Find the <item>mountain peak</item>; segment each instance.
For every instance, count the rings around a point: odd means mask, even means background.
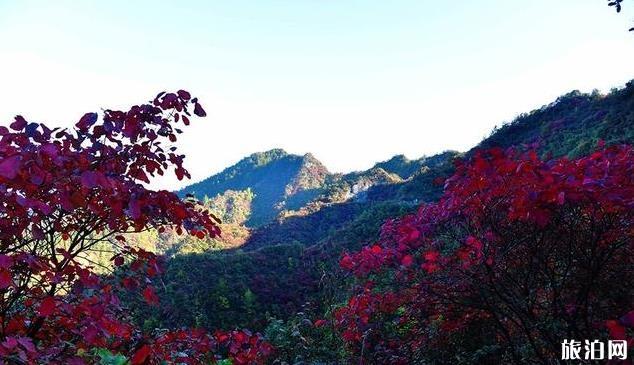
[[[260,166],[265,165],[273,161],[279,160],[288,156],[291,156],[283,149],[279,148],[275,148],[267,151],[259,152],[254,153],[245,159],[254,163],[255,165]]]
[[[207,198],[212,204],[216,201],[224,201],[226,192],[243,192],[250,188],[253,194],[247,214],[248,218],[246,222],[248,226],[254,227],[270,222],[284,209],[290,201],[294,205],[302,205],[315,196],[319,191],[329,174],[327,169],[311,154],[306,154],[302,156],[291,154],[279,148],[266,151],[254,153],[243,159],[219,173],[197,183],[186,187],[178,193],[182,196],[190,193],[200,199]]]

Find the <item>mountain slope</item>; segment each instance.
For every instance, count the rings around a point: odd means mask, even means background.
[[[399,175],[403,179],[407,179],[420,172],[425,168],[433,169],[442,166],[457,153],[454,151],[447,151],[442,153],[428,157],[426,156],[414,160],[410,160],[403,155],[397,155],[388,160],[375,164],[374,168],[381,168],[388,172]]]
[[[597,92],[587,94],[574,91],[560,97],[552,103],[526,114],[522,114],[513,121],[493,130],[490,136],[481,142],[476,148],[504,147],[537,144],[542,152],[549,153],[554,157],[563,156],[574,157],[589,153],[596,145],[599,140],[603,140],[607,145],[622,143],[632,143],[634,139],[634,81],[629,81],[624,89],[615,89],[607,95],[602,95]]]
[[[204,318],[202,325],[210,327],[232,327],[241,323],[255,323],[258,330],[267,325],[266,312],[283,319],[307,308],[302,305],[310,300],[315,311],[342,298],[330,297],[327,286],[345,287],[345,280],[338,277],[337,261],[343,251],[351,251],[376,239],[381,225],[387,219],[414,211],[420,202],[435,200],[442,194],[442,180],[453,173],[453,159],[468,158],[479,148],[524,146],[539,142],[540,152],[556,156],[586,154],[600,139],[608,143],[634,143],[634,84],[629,83],[627,87],[606,95],[569,93],[553,103],[518,117],[513,121],[495,130],[475,148],[465,153],[447,152],[435,156],[411,161],[400,155],[378,164],[368,171],[345,174],[316,174],[320,177],[312,181],[312,173],[304,174],[301,162],[289,163],[303,158],[298,156],[291,157],[277,149],[272,159],[257,153],[249,157],[241,167],[228,169],[224,179],[213,180],[214,194],[225,193],[220,188],[231,186],[235,191],[253,190],[255,200],[263,185],[273,184],[277,195],[266,206],[275,206],[266,216],[270,220],[251,229],[242,246],[219,252],[207,252],[202,255],[179,255],[168,262],[170,288],[178,288],[179,292],[159,293],[174,307],[187,308],[187,317],[171,317],[167,324],[176,326],[197,324],[198,318]],[[271,166],[263,167],[281,159],[293,167],[287,175],[277,176]],[[231,206],[232,202],[245,202],[250,194],[234,194],[219,203]],[[208,302],[220,295],[229,303]],[[290,200],[302,194],[310,195],[289,205]],[[276,207],[274,202],[284,202],[283,208]],[[191,191],[201,190],[195,184]],[[238,314],[233,308],[244,308]],[[293,186],[308,186],[296,190]],[[259,165],[256,161],[267,161]],[[346,290],[330,291],[340,293]]]
[[[200,199],[207,199],[210,205],[214,205],[220,200],[227,200],[223,196],[227,191],[240,192],[250,190],[251,198],[245,210],[245,224],[250,227],[257,227],[270,221],[278,215],[285,207],[288,201],[292,206],[300,206],[319,193],[320,189],[328,175],[328,171],[319,161],[309,154],[303,156],[291,155],[280,149],[276,149],[253,154],[221,172],[202,181],[184,188],[178,192],[180,196],[191,194]]]
[[[457,158],[467,158],[480,148],[515,146],[521,148],[538,143],[538,149],[555,157],[566,155],[571,156],[587,153],[602,139],[608,144],[634,141],[634,85],[631,81],[626,87],[603,96],[598,93],[585,94],[573,91],[534,111],[520,115],[511,122],[493,130],[490,136],[466,153],[447,151],[433,156],[410,160],[401,154],[379,163],[369,170],[344,174],[330,174],[324,166],[310,154],[303,156],[290,155],[279,149],[251,155],[223,172],[184,189],[181,193],[192,193],[199,197],[206,195],[211,197],[207,205],[229,223],[244,224],[251,228],[249,236],[244,240],[244,248],[250,250],[274,244],[299,244],[310,246],[326,241],[336,233],[346,229],[365,209],[373,209],[374,203],[387,202],[409,208],[421,202],[436,200],[442,193],[442,180],[453,173],[453,161]]]

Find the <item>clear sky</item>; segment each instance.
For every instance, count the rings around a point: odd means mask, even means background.
[[[365,169],[398,153],[414,158],[450,149],[465,150],[476,144],[497,125],[538,107],[573,89],[607,91],[634,78],[634,33],[626,31],[634,24],[634,3],[626,2],[620,16],[602,0],[434,0],[388,1],[362,0],[90,1],[0,1],[0,121],[7,124],[15,114],[53,125],[71,125],[85,112],[108,108],[120,108],[152,98],[158,91],[185,88],[201,98],[209,116],[196,122],[179,142],[194,180],[203,179],[251,153],[277,147],[299,154],[311,152],[333,172]],[[176,188],[175,180],[164,180],[156,186]]]

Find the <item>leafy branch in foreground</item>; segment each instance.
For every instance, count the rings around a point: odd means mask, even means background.
[[[608,0],[608,6],[614,7],[618,14],[619,13],[622,11],[622,4],[623,0]],[[633,27],[628,30],[630,31],[634,31],[634,27]]]
[[[132,364],[157,364],[163,361],[188,363],[213,362],[229,357],[236,364],[259,363],[271,349],[260,337],[245,331],[207,333],[197,330],[166,331],[148,337],[132,326],[125,309],[120,304],[117,294],[131,290],[140,292],[151,306],[158,301],[152,281],[161,270],[161,260],[153,254],[127,244],[123,234],[151,229],[163,230],[167,227],[199,237],[219,235],[219,220],[205,210],[199,202],[181,199],[172,192],[149,190],[144,183],[172,168],[179,180],[190,176],[174,144],[181,131],[178,124],[189,125],[192,113],[203,118],[205,112],[198,100],[182,89],[175,93],[161,93],[150,103],[134,106],[127,111],[104,110],[101,120],[97,113],[86,113],[72,129],[50,128],[43,124],[29,122],[19,115],[8,127],[0,127],[0,358],[9,363],[82,364],[98,361],[95,349],[101,348],[130,359]],[[112,251],[111,268],[119,267],[117,274],[107,277],[97,276],[89,264],[91,250]]]

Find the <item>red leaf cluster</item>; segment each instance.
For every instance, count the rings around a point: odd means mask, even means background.
[[[182,200],[172,192],[151,190],[145,185],[150,179],[172,169],[179,179],[190,176],[183,166],[184,158],[172,144],[182,132],[177,124],[189,125],[191,114],[202,116],[206,114],[199,102],[183,89],[175,93],[161,93],[149,103],[134,106],[126,111],[111,110],[84,114],[72,129],[49,128],[45,124],[30,122],[18,115],[8,128],[0,126],[0,363],[86,364],[96,362],[92,349],[101,348],[126,355],[134,364],[158,364],[166,361],[193,364],[226,356],[238,364],[258,364],[269,354],[270,348],[259,336],[240,331],[232,332],[221,339],[193,330],[162,333],[157,337],[145,336],[135,327],[117,297],[123,291],[138,290],[149,304],[155,305],[159,300],[151,280],[161,272],[161,257],[128,245],[123,234],[154,228],[172,227],[180,234],[184,232],[200,237],[219,235],[219,221],[194,200]],[[87,255],[95,246],[105,244],[113,251],[112,263],[122,275],[108,277],[96,275],[86,263]]]
[[[500,349],[494,362],[512,361],[519,364],[526,354],[537,360],[558,358],[563,338],[605,338],[632,339],[632,312],[614,321],[634,303],[634,285],[627,278],[634,274],[634,151],[630,146],[600,147],[594,154],[576,159],[541,160],[535,151],[521,152],[497,149],[479,152],[470,161],[457,163],[456,172],[445,184],[445,193],[439,202],[421,206],[418,213],[384,223],[379,242],[342,257],[339,265],[361,280],[360,292],[335,313],[335,321],[352,351],[372,362],[406,363],[413,357],[420,358],[427,348],[451,357],[458,351],[450,346],[457,341],[474,353],[480,348],[494,346]]]
[[[253,334],[248,331],[233,331],[229,332],[217,331],[214,335],[198,329],[165,331],[157,336],[152,342],[144,344],[135,351],[131,360],[132,365],[173,363],[184,364],[206,364],[213,363],[221,358],[231,359],[232,363],[238,365],[258,364],[272,352],[271,346],[258,335]]]

